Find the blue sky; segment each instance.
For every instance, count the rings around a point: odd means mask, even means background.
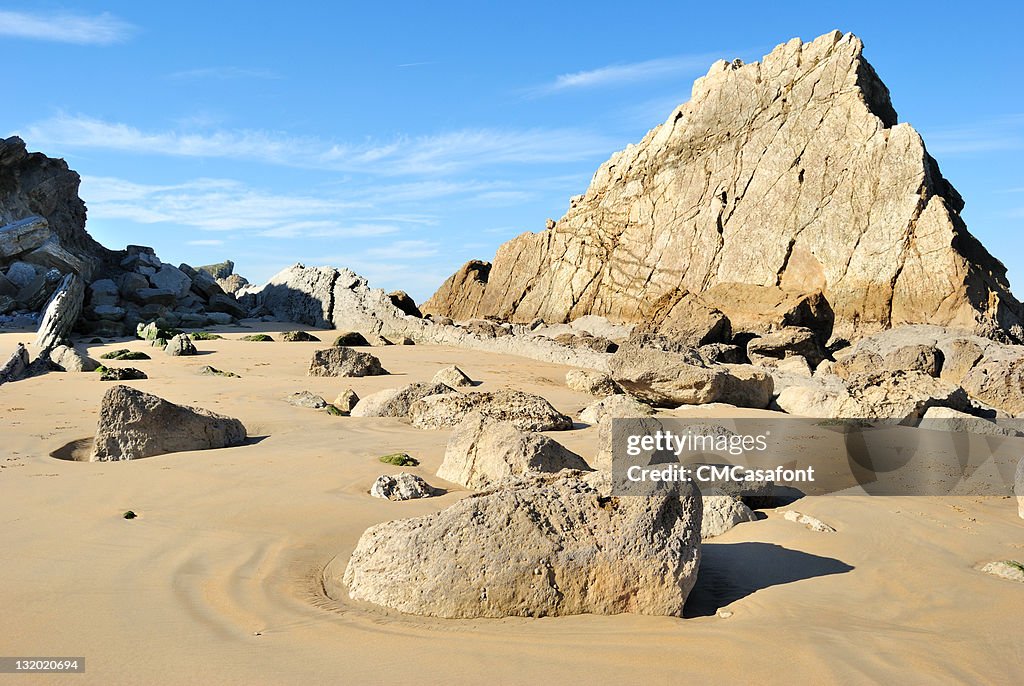
[[[970,228],[1008,267],[1019,297],[1024,294],[1024,173],[1024,98],[1020,33],[1024,12],[1015,3],[907,5],[904,9],[889,3],[701,3],[595,2],[439,3],[17,2],[0,2],[0,45],[6,64],[0,134],[24,136],[30,149],[65,158],[82,175],[91,233],[110,248],[136,243],[153,245],[165,261],[201,264],[231,258],[246,277],[259,282],[292,262],[349,266],[382,288],[403,288],[422,300],[467,258],[490,258],[501,242],[564,214],[570,196],[583,192],[595,168],[615,150],[639,139],[689,96],[690,86],[716,58],[755,60],[792,36],[811,39],[834,28],[859,34],[866,42],[866,55],[889,87],[900,119],[917,127],[945,174],[968,200],[964,215]]]

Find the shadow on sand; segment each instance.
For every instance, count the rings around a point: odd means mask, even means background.
[[[714,616],[720,608],[768,587],[800,581],[806,579],[849,572],[855,568],[839,560],[785,548],[775,544],[756,542],[708,543],[702,545],[702,556],[697,581],[688,598],[684,611],[684,617]]]

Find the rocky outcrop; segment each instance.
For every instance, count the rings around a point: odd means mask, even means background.
[[[566,386],[572,390],[597,396],[604,396],[623,393],[622,389],[608,374],[592,370],[570,370],[566,375]]]
[[[217,414],[204,409],[177,405],[166,400],[123,385],[118,385],[108,390],[102,399],[99,419],[91,460],[98,461],[137,459],[167,453],[220,448],[239,445],[246,439],[246,429],[239,420]]]
[[[417,518],[387,522],[367,529],[357,544],[342,578],[352,599],[366,601],[411,614],[453,618],[627,613],[681,616],[686,599],[695,582],[700,555],[701,498],[691,489],[664,497],[616,498],[577,472],[532,476],[504,482],[500,487],[468,497],[440,512]]]
[[[469,387],[474,385],[473,381],[465,372],[455,365],[452,365],[439,370],[430,381],[435,384],[444,384],[452,388]]]
[[[615,394],[603,398],[590,404],[579,413],[580,421],[590,425],[598,425],[604,417],[622,417],[626,418],[648,416],[655,414],[655,409],[625,394]]]
[[[1004,268],[968,231],[960,215],[964,200],[942,175],[915,129],[898,122],[887,89],[863,55],[863,45],[857,37],[833,32],[806,43],[793,39],[754,64],[718,61],[693,86],[691,98],[637,144],[615,154],[599,168],[585,194],[572,198],[568,212],[548,230],[520,235],[500,247],[492,263],[470,262],[451,277],[421,309],[425,312],[460,319],[489,316],[515,322],[567,321],[590,313],[617,321],[643,322],[649,303],[660,303],[671,312],[673,294],[694,294],[705,307],[725,313],[734,333],[761,325],[770,311],[771,325],[819,327],[834,319],[834,334],[849,338],[905,323],[931,323],[965,328],[985,335],[1021,337],[1021,306],[1010,292]],[[774,310],[748,304],[775,302]]]
[[[335,347],[327,349],[315,351],[311,360],[308,372],[309,376],[329,376],[356,377],[385,375],[389,372],[383,368],[379,359],[370,354],[345,347]]]
[[[50,354],[50,358],[53,363],[62,370],[66,372],[90,372],[94,371],[99,367],[99,363],[73,347],[62,345],[54,348]]]
[[[546,431],[567,430],[572,428],[572,419],[557,411],[545,398],[516,390],[503,390],[494,392],[449,393],[424,397],[414,402],[408,410],[412,425],[424,429],[439,429],[453,426],[459,423],[471,412],[478,412],[487,419],[511,423],[521,431]]]
[[[589,470],[587,463],[579,456],[543,434],[520,431],[513,423],[490,420],[478,412],[470,412],[453,430],[447,444],[444,459],[437,473],[439,477],[472,489],[484,488],[511,476],[517,476],[532,472],[557,472],[563,469]]]
[[[726,495],[712,495],[704,494],[703,499],[703,512],[701,528],[701,539],[704,540],[722,535],[740,523],[754,521],[758,519],[753,511],[739,499]]]

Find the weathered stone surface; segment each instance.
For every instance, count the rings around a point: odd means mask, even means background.
[[[143,305],[158,305],[173,306],[177,300],[176,292],[170,289],[147,288],[143,288],[134,292],[130,297]]]
[[[167,344],[164,349],[165,353],[171,356],[192,356],[197,355],[198,351],[189,336],[185,334],[178,334],[169,339]]]
[[[39,272],[37,267],[26,262],[20,261],[16,261],[9,266],[6,273],[6,278],[19,290],[30,284],[38,276]]]
[[[353,389],[349,388],[338,395],[333,404],[335,408],[344,414],[350,414],[360,400],[360,398]]]
[[[201,266],[197,269],[207,273],[215,279],[223,279],[227,278],[233,274],[234,264],[232,260],[226,260],[223,262],[210,265]]]
[[[719,61],[694,85],[691,98],[641,141],[616,154],[598,169],[587,191],[550,230],[523,234],[500,247],[489,270],[463,268],[436,293],[424,310],[458,318],[493,315],[512,321],[567,321],[584,314],[603,314],[614,320],[640,321],[644,306],[679,288],[703,296],[713,288],[730,289],[734,283],[782,290],[797,296],[821,291],[835,314],[835,334],[846,338],[903,323],[928,322],[993,334],[1019,331],[1021,306],[1010,292],[1004,267],[969,234],[960,216],[963,199],[942,176],[916,131],[898,121],[885,86],[863,56],[862,42],[854,36],[831,32],[805,45],[798,38],[776,48],[760,62],[743,65]],[[729,317],[734,331],[745,330],[721,303],[707,299]]]
[[[182,298],[190,292],[192,284],[192,280],[189,276],[179,269],[169,264],[163,264],[156,273],[148,277],[153,288],[170,290],[175,293],[176,298]]]
[[[416,401],[410,406],[409,415],[413,425],[423,429],[439,429],[456,425],[471,412],[476,411],[488,419],[509,422],[522,431],[544,431],[567,430],[572,428],[572,419],[558,412],[545,398],[515,390],[502,390],[495,392],[451,393],[424,397]]]
[[[338,335],[335,339],[333,345],[335,347],[355,347],[370,346],[369,342],[361,333],[353,331],[346,331]]]
[[[606,338],[595,336],[584,332],[582,333],[564,333],[555,336],[553,340],[560,344],[571,348],[592,350],[599,353],[612,353],[617,350],[618,344]],[[503,331],[510,332],[510,328],[504,328]]]
[[[455,392],[454,388],[438,383],[426,383],[418,382],[399,388],[385,389],[369,395],[361,399],[351,411],[351,416],[362,417],[407,417],[413,402],[427,396]]]
[[[454,618],[626,613],[681,616],[687,596],[695,583],[700,554],[701,498],[690,489],[661,498],[616,498],[592,484],[597,480],[572,471],[559,474],[523,477],[503,483],[500,487],[465,498],[443,511],[418,518],[388,522],[369,528],[358,542],[342,578],[351,597],[412,614]]]
[[[114,368],[103,368],[100,378],[101,381],[117,381],[144,380],[149,377],[143,372],[135,368],[127,367],[118,367]]]
[[[198,270],[193,268],[189,265],[183,263],[177,268],[189,278],[191,283],[190,287],[191,291],[206,300],[216,295],[221,295],[225,293],[224,290],[214,277],[204,270]]]
[[[35,249],[42,245],[51,235],[49,224],[43,217],[31,216],[0,227],[0,259],[4,260],[17,256]]]
[[[101,279],[92,282],[89,286],[89,304],[93,306],[117,306],[119,299],[119,291],[115,282],[110,279]]]
[[[604,417],[618,417],[627,418],[647,416],[655,414],[654,408],[625,394],[615,394],[600,399],[592,403],[582,410],[579,415],[580,421],[589,425],[598,425]]]
[[[566,386],[572,390],[597,396],[604,396],[623,393],[622,389],[608,374],[593,370],[584,370],[574,369],[566,373]]]
[[[58,269],[50,269],[41,272],[27,285],[20,290],[15,298],[26,310],[38,310],[43,307],[57,289],[65,277]]]
[[[73,347],[64,345],[60,345],[52,349],[50,353],[50,357],[51,361],[66,372],[90,372],[94,371],[98,368],[99,363]]]
[[[91,460],[98,461],[136,459],[173,452],[220,448],[237,445],[246,439],[246,429],[239,420],[219,415],[204,409],[177,405],[153,395],[119,384],[106,392],[101,403],[99,420]]]
[[[285,342],[320,342],[321,339],[310,333],[302,331],[288,331],[281,334],[281,340]]]
[[[825,352],[815,332],[805,327],[787,327],[750,340],[747,345],[747,356],[752,364],[769,367],[774,367],[783,359],[796,356],[804,358],[811,367],[817,366],[825,357]]]
[[[969,395],[1014,416],[1024,415],[1024,355],[1013,359],[994,359],[981,361],[968,372],[961,380],[961,385]]]
[[[46,305],[41,318],[36,341],[36,345],[40,350],[47,351],[61,344],[70,333],[81,313],[85,295],[85,287],[82,278],[75,274],[68,274],[62,281]]]
[[[375,480],[370,489],[370,496],[396,501],[402,501],[434,496],[436,491],[420,477],[409,473],[402,472],[394,475],[381,475]]]
[[[757,517],[751,509],[741,501],[728,495],[703,495],[703,513],[701,527],[701,539],[704,540],[722,535],[738,524],[745,522],[756,521]]]
[[[990,420],[946,407],[930,407],[922,416],[919,427],[925,429],[958,433],[971,433],[1004,436],[1021,436],[1020,432],[1010,427],[1001,426]]]
[[[335,347],[327,349],[315,351],[311,360],[308,374],[312,376],[333,376],[356,377],[383,375],[390,373],[381,366],[380,360],[371,354],[344,347]]]
[[[95,267],[95,263],[92,259],[80,257],[70,252],[63,247],[55,236],[51,236],[48,240],[34,250],[22,256],[24,261],[37,265],[45,269],[56,269],[63,274],[72,273],[80,276],[86,280],[90,278]]]
[[[457,272],[447,279],[433,296],[419,307],[424,314],[442,315],[457,320],[462,320],[477,316],[481,311],[481,301],[485,294],[492,263],[473,260],[463,265]]]
[[[729,342],[732,330],[730,321],[722,311],[707,304],[698,296],[685,290],[673,289],[659,298],[645,309],[641,324],[634,332],[649,332],[658,331],[690,347],[696,347],[709,344]]]
[[[942,349],[943,359],[940,374],[942,379],[959,384],[977,363],[981,361],[984,355],[984,351],[982,347],[972,340],[964,338],[958,338],[951,341]]]
[[[1004,579],[1024,583],[1024,564],[1014,560],[1005,560],[999,561],[989,562],[980,569],[986,573]]]
[[[416,317],[422,317],[422,314],[412,297],[404,291],[399,290],[388,293],[388,298],[399,310],[408,315]]]
[[[612,376],[621,387],[645,402],[664,407],[721,402],[750,407],[766,407],[770,401],[773,387],[772,377],[763,371],[745,365],[705,365],[696,353],[675,352],[644,346],[632,338],[620,347],[610,362]]]
[[[516,476],[531,472],[557,472],[563,469],[589,470],[588,464],[582,458],[547,436],[535,432],[525,433],[511,423],[491,420],[478,412],[471,412],[455,426],[448,441],[443,461],[436,476],[471,489],[484,488],[511,476]]]
[[[895,371],[918,371],[933,377],[939,377],[943,360],[942,355],[934,345],[917,344],[900,347],[884,357],[885,368]]]
[[[439,370],[433,377],[431,382],[437,384],[444,384],[452,388],[458,388],[474,386],[473,380],[458,367],[454,365]]]
[[[794,510],[787,510],[783,512],[784,519],[805,525],[806,528],[821,533],[834,533],[836,529],[817,518],[799,512]]]
[[[233,296],[225,294],[216,294],[209,298],[207,309],[213,312],[223,312],[229,314],[234,317],[240,319],[248,316],[248,309],[238,302]]]
[[[227,277],[216,280],[218,285],[222,288],[225,293],[234,294],[239,294],[240,291],[249,285],[248,280],[237,274],[232,274]]]
[[[292,394],[286,398],[287,402],[298,407],[313,409],[323,409],[329,404],[320,396],[308,391],[300,391]]]
[[[0,384],[17,381],[23,378],[27,375],[30,363],[30,358],[27,349],[22,343],[18,343],[15,351],[4,365],[0,369]]]
[[[117,322],[123,320],[127,312],[125,308],[108,305],[99,305],[88,309],[88,314],[93,318],[97,320]]]
[[[507,324],[492,321],[485,319],[472,319],[461,323],[461,327],[467,332],[475,336],[486,339],[491,338],[497,338],[505,336],[511,336],[513,332],[511,326]]]

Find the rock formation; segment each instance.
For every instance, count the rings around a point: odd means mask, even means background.
[[[492,263],[470,262],[453,275],[421,309],[426,313],[457,318],[493,316],[513,322],[566,321],[588,314],[604,315],[615,321],[646,322],[660,317],[692,323],[698,310],[706,323],[697,338],[722,339],[722,313],[730,320],[732,332],[761,332],[789,324],[822,331],[850,338],[904,323],[933,323],[974,330],[985,335],[1021,338],[1021,306],[1010,292],[1004,268],[967,230],[961,218],[962,198],[943,177],[916,130],[898,121],[885,86],[863,56],[862,42],[854,36],[831,32],[805,45],[798,38],[776,48],[759,63],[718,62],[694,84],[691,98],[637,144],[617,153],[599,168],[585,194],[572,198],[568,212],[548,230],[523,234],[502,245]],[[687,313],[680,318],[671,313],[677,306]]]
[[[370,489],[370,496],[395,501],[400,501],[435,496],[435,490],[420,477],[406,472],[402,472],[395,475],[381,475],[375,480]]]
[[[309,376],[328,376],[357,377],[383,375],[389,374],[382,366],[379,359],[370,354],[345,347],[338,347],[315,351],[312,358],[308,372]]]
[[[153,395],[122,385],[117,385],[105,392],[100,409],[100,415],[92,455],[93,461],[102,461],[136,459],[174,452],[221,448],[241,444],[246,438],[246,429],[239,420],[219,415],[204,409],[177,405]]]
[[[495,392],[448,393],[428,396],[417,400],[410,406],[409,415],[413,426],[424,429],[438,429],[454,426],[460,422],[470,413],[475,411],[489,419],[511,423],[521,431],[544,431],[567,430],[572,428],[572,420],[558,411],[545,398],[516,390],[502,390]]]
[[[511,476],[517,476],[532,472],[557,472],[563,469],[590,470],[583,458],[541,433],[519,431],[513,423],[492,420],[477,412],[470,412],[452,431],[447,444],[444,458],[436,476],[472,489],[484,488]]]
[[[569,471],[554,475],[535,475],[505,482],[498,488],[470,496],[435,514],[375,525],[362,534],[342,578],[351,597],[411,614],[453,618],[627,613],[681,616],[685,601],[695,582],[700,553],[701,499],[690,486],[683,494],[646,498],[615,498],[594,485],[596,478]]]
[[[351,416],[360,417],[405,417],[409,415],[411,405],[419,399],[433,395],[456,392],[454,389],[442,383],[430,383],[418,382],[399,388],[385,389],[369,395],[361,399],[351,411]]]

